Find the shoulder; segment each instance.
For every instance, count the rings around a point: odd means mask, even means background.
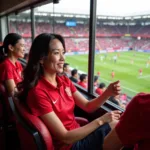
[[[142,101],[147,101],[148,100],[150,104],[150,93],[139,93],[131,100],[138,103],[144,102]]]
[[[2,63],[3,66],[11,66],[9,60],[6,58]]]
[[[37,86],[29,90],[28,95],[28,99],[33,99],[33,101],[38,100],[36,99],[47,98],[47,90],[46,89],[39,86]]]
[[[7,70],[5,71],[9,70],[12,70],[13,72],[13,67],[11,63],[10,63],[8,59],[5,59],[2,63],[0,67],[4,70],[2,71]]]
[[[70,84],[71,82],[69,78],[64,75],[58,76],[60,75],[57,76],[60,81],[65,84]]]
[[[46,87],[44,83],[44,81],[43,83],[41,79],[40,78],[36,86],[29,90],[31,91],[28,92],[34,93],[43,92],[41,91],[46,91]]]
[[[21,63],[18,61],[16,62],[17,66],[22,67]]]

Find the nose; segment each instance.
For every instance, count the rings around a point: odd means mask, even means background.
[[[63,61],[65,60],[65,55],[62,53],[60,56],[60,60]]]

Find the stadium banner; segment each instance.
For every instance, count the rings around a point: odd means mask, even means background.
[[[150,53],[150,50],[144,50],[144,52],[149,53]]]
[[[115,52],[126,52],[130,50],[127,49],[122,49],[118,50],[115,50]]]
[[[135,50],[138,52],[143,52],[150,53],[150,50],[143,50],[139,49],[141,50]]]
[[[119,50],[101,50],[97,51],[99,50],[95,50],[95,54],[105,53],[109,52],[107,53],[118,52],[126,52],[130,50],[126,49],[121,49]],[[80,55],[89,54],[89,52],[87,51],[80,51],[76,52],[78,51],[74,51],[72,52],[68,52],[64,55]],[[150,51],[150,50],[148,51],[149,53]],[[142,50],[142,52],[143,52],[143,51]]]
[[[113,48],[112,50],[108,50],[107,52],[114,52]]]
[[[107,51],[105,50],[100,50],[99,53],[107,53]]]
[[[78,55],[78,52],[68,52],[64,55]]]
[[[139,52],[144,52],[144,50],[136,50]]]

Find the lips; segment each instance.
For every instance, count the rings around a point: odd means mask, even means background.
[[[58,64],[59,67],[63,68],[63,64]]]

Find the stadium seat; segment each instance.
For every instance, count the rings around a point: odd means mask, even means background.
[[[14,127],[15,121],[15,120],[9,104],[8,99],[7,92],[4,85],[1,83],[0,84],[0,98],[2,109],[1,108],[2,112],[1,116],[2,115],[1,117],[3,118],[5,125],[5,127],[6,125],[8,129],[12,127],[13,125]]]
[[[16,121],[12,112],[9,104],[8,99],[7,93],[5,87],[1,82],[0,85],[0,149],[4,150],[3,149],[4,146],[7,149],[11,149],[9,148],[14,147],[18,148],[19,146],[19,144],[17,140],[15,140],[19,138],[18,137],[16,130]]]
[[[18,122],[17,123],[17,129],[19,136],[20,140],[21,148],[23,150],[29,149],[29,145],[30,147],[30,149],[34,150],[52,150],[54,149],[51,135],[48,129],[42,121],[37,117],[29,113],[27,107],[21,103],[20,103],[18,99],[16,98],[9,97],[9,102],[12,110]],[[77,121],[79,124],[84,125],[88,123],[88,120],[80,117],[76,117]]]
[[[1,84],[0,85],[0,150],[5,150],[5,136],[6,138],[5,134],[5,130],[4,115],[3,100],[3,94],[4,90],[5,90]]]

